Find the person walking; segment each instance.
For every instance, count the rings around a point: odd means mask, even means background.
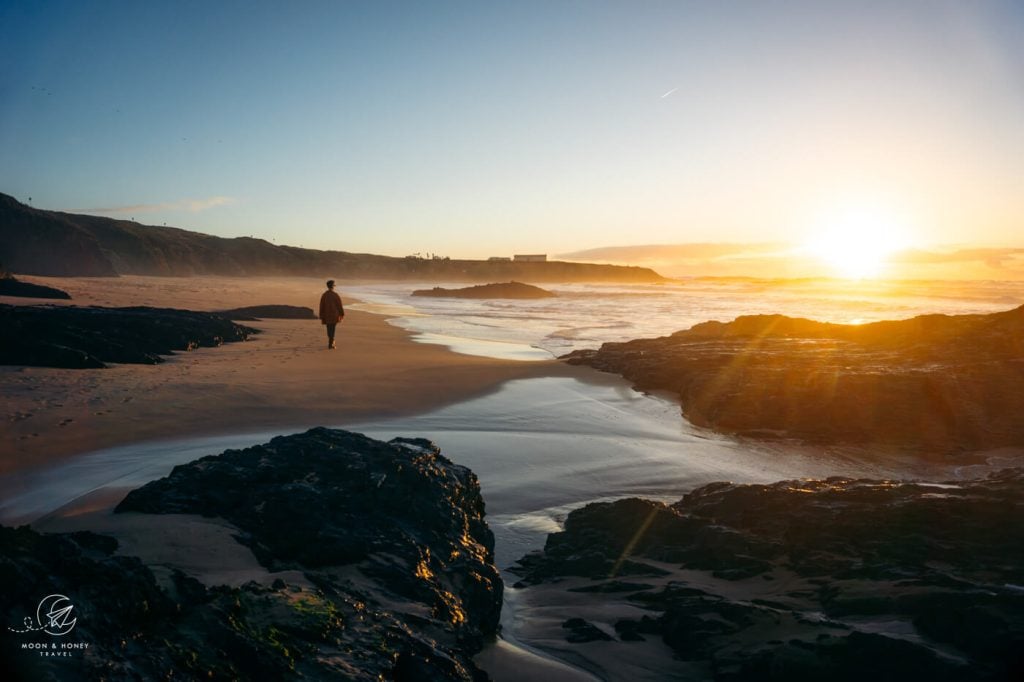
[[[328,349],[333,349],[336,347],[335,342],[335,332],[337,324],[344,318],[345,313],[340,296],[334,290],[335,283],[333,279],[326,282],[327,290],[322,295],[320,299],[319,310],[319,317],[322,323],[326,328],[328,340]]]

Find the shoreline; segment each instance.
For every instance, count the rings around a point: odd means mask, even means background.
[[[508,586],[517,580],[506,568],[526,552],[540,547],[546,534],[558,529],[567,511],[606,496],[662,497],[673,501],[690,488],[722,479],[769,482],[799,476],[898,474],[907,463],[898,459],[872,463],[840,457],[838,452],[803,451],[782,447],[765,449],[684,426],[672,402],[632,391],[620,378],[601,374],[602,382],[553,377],[510,382],[489,395],[418,416],[352,426],[374,438],[388,439],[397,435],[425,437],[438,443],[446,457],[477,472],[487,504],[487,520],[496,537],[495,562]],[[233,544],[219,550],[200,539],[189,540],[193,530],[217,531],[208,520],[181,518],[182,525],[163,518],[146,533],[131,518],[112,515],[111,509],[129,489],[167,474],[174,465],[233,448],[266,442],[274,433],[253,433],[215,439],[196,439],[133,444],[91,457],[74,458],[49,473],[50,490],[35,480],[26,487],[41,493],[40,504],[51,494],[70,494],[67,503],[28,514],[35,529],[50,532],[89,530],[113,535],[163,567],[176,565],[216,581],[252,579],[258,574],[270,579],[245,551]],[[535,602],[512,590],[505,601],[502,636],[479,653],[478,663],[498,681],[518,679],[628,679],[635,662],[613,660],[562,641],[561,621],[577,612],[570,608],[563,613],[554,601],[539,612]],[[648,645],[649,665],[661,670],[672,669],[672,657],[662,646]],[[176,556],[159,549],[166,541],[192,548]],[[78,495],[68,487],[84,484],[87,491]],[[939,480],[949,475],[928,467]],[[189,558],[195,555],[203,557],[199,565]]]
[[[114,365],[97,371],[8,366],[0,367],[0,412],[8,445],[0,459],[0,476],[48,465],[79,455],[134,443],[229,434],[302,429],[318,425],[340,426],[419,414],[489,394],[510,380],[546,376],[583,376],[593,371],[569,367],[555,359],[527,362],[458,353],[442,345],[415,341],[414,334],[387,323],[387,317],[358,309],[358,301],[341,294],[352,307],[338,331],[339,349],[327,351],[322,324],[312,320],[262,320],[251,324],[262,331],[247,341],[175,354],[158,365]],[[258,289],[249,290],[253,280],[210,277],[179,279],[133,276],[117,278],[76,278],[59,280],[74,298],[59,305],[160,306],[212,311],[245,305],[279,303],[312,307],[319,296],[320,280],[289,278],[260,279]],[[53,278],[32,278],[28,280],[53,282]],[[26,304],[3,296],[0,301]]]
[[[291,433],[321,424],[339,427],[357,423],[380,422],[422,414],[496,393],[509,381],[526,378],[599,375],[593,370],[570,367],[556,360],[499,359],[460,353],[446,346],[414,339],[415,334],[388,323],[386,315],[360,310],[359,301],[345,295],[348,316],[339,330],[339,348],[331,353],[320,346],[324,333],[319,321],[263,320],[250,324],[262,331],[249,341],[172,355],[159,365],[114,365],[97,371],[26,367],[0,367],[5,389],[0,395],[9,446],[0,457],[0,488],[7,503],[5,524],[25,522],[51,532],[77,527],[111,532],[125,540],[110,512],[127,491],[168,472],[152,473],[173,464],[151,451],[162,448],[183,462],[223,451],[225,441],[262,442],[279,433]],[[314,304],[319,281],[276,280],[280,287],[256,300],[243,295],[245,279],[201,278],[205,281],[134,277],[61,281],[74,297],[63,305],[127,306],[140,304],[206,310],[224,309],[258,303]],[[38,489],[56,471],[69,471],[68,480],[81,481],[90,469],[104,469],[105,461],[92,455],[108,451],[138,452],[139,464],[113,486],[103,471],[84,491],[62,492],[71,498],[57,507],[34,510]],[[497,679],[508,679],[513,669],[534,679],[548,679],[554,670],[564,680],[578,672],[558,661],[498,638],[480,654]],[[175,538],[183,533],[173,522],[153,537]],[[221,561],[223,551],[204,545],[206,561]],[[251,578],[255,569],[247,565],[241,574]],[[25,300],[0,300],[23,305]]]
[[[496,536],[496,564],[508,584],[507,566],[558,527],[568,510],[608,496],[672,497],[705,482],[724,479],[769,482],[792,477],[883,476],[925,472],[941,480],[955,468],[907,460],[895,453],[745,441],[694,427],[681,416],[677,401],[639,393],[622,377],[553,360],[522,362],[459,354],[441,345],[414,341],[414,334],[389,324],[384,316],[354,309],[339,331],[340,348],[332,353],[318,347],[324,332],[314,321],[268,320],[253,325],[266,330],[248,342],[178,354],[159,366],[119,365],[106,370],[57,370],[0,368],[40,380],[23,395],[39,401],[53,430],[28,441],[37,454],[30,467],[6,454],[0,461],[2,499],[17,504],[8,494],[16,482],[44,498],[47,473],[55,496],[80,486],[67,503],[28,517],[41,530],[102,529],[114,520],[109,510],[128,489],[167,474],[172,465],[318,425],[358,430],[383,440],[396,435],[426,437],[438,443],[447,458],[476,472],[487,504],[488,522]],[[565,645],[558,612],[537,624],[536,605],[512,592],[505,603],[506,633],[479,654],[481,665],[497,679],[628,679],[623,663]],[[310,281],[282,280],[279,288],[247,303],[292,303],[309,297]],[[215,278],[224,291],[207,298],[206,310],[229,306],[220,302],[242,296],[244,280],[227,285]],[[249,578],[256,569],[247,552],[238,552],[237,579]],[[107,292],[103,305],[132,305],[123,292]],[[653,663],[670,665],[671,655],[654,646],[649,653]],[[53,426],[61,414],[90,409],[84,418]],[[111,403],[124,391],[135,392],[133,399],[119,405]],[[171,522],[161,533],[190,535]],[[185,561],[187,553],[160,557],[160,562]],[[5,381],[5,407],[15,385]],[[128,537],[139,537],[138,528],[127,527]],[[78,389],[61,398],[62,386]],[[155,296],[146,304],[167,305]],[[78,297],[72,304],[93,304]]]

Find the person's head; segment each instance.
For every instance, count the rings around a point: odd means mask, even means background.
[[[333,290],[335,285],[335,281],[333,280],[327,280],[326,284],[327,288]]]

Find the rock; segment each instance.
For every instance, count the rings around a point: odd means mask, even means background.
[[[858,325],[827,324],[777,315],[743,316],[729,323],[707,322],[667,337],[604,344],[600,349],[577,351],[566,356],[568,363],[588,365],[625,376],[642,390],[666,390],[679,394],[684,414],[692,423],[724,432],[760,438],[786,437],[821,443],[884,444],[938,455],[1024,444],[1024,391],[1018,390],[1024,381],[1024,308],[986,315],[926,315],[907,320]]]
[[[513,281],[505,283],[495,283],[479,285],[457,289],[449,289],[437,287],[412,291],[412,296],[461,298],[474,299],[536,299],[554,297],[554,293],[532,285]]]
[[[63,299],[68,300],[72,298],[67,292],[51,287],[20,281],[8,274],[5,276],[0,276],[0,296],[22,297],[48,299]]]
[[[24,636],[10,632],[0,635],[3,657],[17,662],[25,678],[60,669],[59,676],[80,679],[158,679],[172,671],[186,679],[302,679],[487,680],[471,660],[485,637],[494,636],[500,614],[502,586],[493,562],[493,537],[483,518],[484,509],[475,475],[445,459],[429,441],[400,439],[385,443],[347,432],[319,428],[240,451],[233,450],[175,468],[171,475],[130,493],[116,511],[217,515],[234,523],[263,565],[273,570],[289,569],[267,587],[253,582],[237,588],[205,586],[178,571],[166,590],[137,559],[112,555],[115,541],[91,534],[41,535],[26,528],[0,530],[0,578],[6,581],[0,597],[0,617],[5,625],[35,614],[38,599],[55,591],[69,596],[79,617],[74,639],[91,643],[84,656],[52,664],[33,655],[13,655]]]
[[[127,679],[132,659],[140,659],[142,670],[160,670],[153,663],[175,659],[155,652],[149,633],[165,633],[180,622],[176,602],[157,587],[153,574],[136,559],[112,555],[117,543],[113,539],[88,533],[42,535],[26,527],[14,529],[0,526],[0,578],[5,586],[0,592],[0,655],[9,679],[89,679],[80,673],[87,670],[92,678]],[[76,620],[72,631],[57,637],[41,632],[13,632],[25,629],[26,623],[38,629],[37,607],[43,598],[52,594],[67,595],[73,608],[70,616]],[[21,652],[24,643],[42,643],[47,646],[60,642],[89,642],[80,660],[39,658],[36,651]]]
[[[325,571],[332,566],[355,565],[393,597],[425,605],[434,620],[431,626],[447,631],[450,639],[475,650],[484,636],[495,633],[500,615],[502,584],[493,563],[493,535],[484,520],[484,505],[474,473],[448,461],[429,440],[398,438],[386,443],[349,432],[319,428],[301,434],[275,438],[265,445],[208,457],[175,468],[169,476],[131,492],[117,508],[116,512],[184,513],[223,517],[247,533],[238,540],[249,546],[264,565],[273,570]]]
[[[642,630],[642,626],[640,622],[633,620],[624,619],[616,622],[614,625],[616,632],[622,641],[646,641],[646,638],[641,634]]]
[[[568,591],[575,592],[593,593],[596,592],[613,593],[624,592],[636,592],[653,589],[654,585],[646,583],[638,583],[626,581],[615,580],[612,580],[582,587],[572,588]]]
[[[900,682],[911,680],[948,681],[984,679],[999,680],[1010,680],[1015,678],[989,677],[972,672],[961,671],[955,666],[903,640],[876,634],[855,632],[847,637],[826,636],[812,642],[795,639],[758,654],[748,659],[738,659],[729,652],[717,658],[713,665],[716,681],[741,682],[756,680],[785,682],[798,681],[812,682],[825,679],[837,682],[861,682],[865,680]]]
[[[644,635],[657,635],[682,660],[708,667],[714,680],[862,679],[1018,680],[1024,671],[1024,507],[1024,469],[1010,469],[979,480],[938,484],[837,478],[758,485],[709,484],[690,493],[671,505],[635,499],[590,504],[569,514],[564,531],[549,535],[543,553],[527,555],[513,571],[523,576],[522,588],[541,583],[550,591],[561,583],[576,584],[597,566],[607,567],[606,579],[617,576],[617,568],[632,560],[680,567],[668,579],[635,593],[569,587],[575,607],[591,615],[588,625],[600,630],[592,614],[621,613],[625,604],[648,610],[651,615],[610,621],[622,642],[637,641]]]
[[[562,628],[569,631],[566,637],[566,641],[573,643],[582,643],[596,641],[612,641],[613,638],[592,624],[581,618],[570,618],[562,623]]]
[[[163,362],[162,356],[199,347],[219,346],[224,343],[244,340],[259,330],[238,325],[223,317],[209,313],[146,307],[114,308],[63,306],[12,306],[0,304],[0,364],[70,368],[102,368],[107,363],[157,364]]]
[[[312,308],[287,305],[273,305],[259,305],[220,311],[217,314],[232,320],[251,321],[261,319],[318,319]]]

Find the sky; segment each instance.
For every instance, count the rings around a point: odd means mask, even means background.
[[[282,244],[401,256],[415,253],[474,258],[521,253],[561,254],[612,246],[679,244],[810,244],[823,233],[846,232],[831,248],[845,251],[851,239],[894,240],[890,247],[955,250],[1024,248],[1024,3],[1014,0],[699,1],[331,2],[61,2],[17,0],[0,4],[0,190],[36,207],[113,216],[227,236],[252,235]],[[877,216],[870,227],[849,219],[850,215]]]

